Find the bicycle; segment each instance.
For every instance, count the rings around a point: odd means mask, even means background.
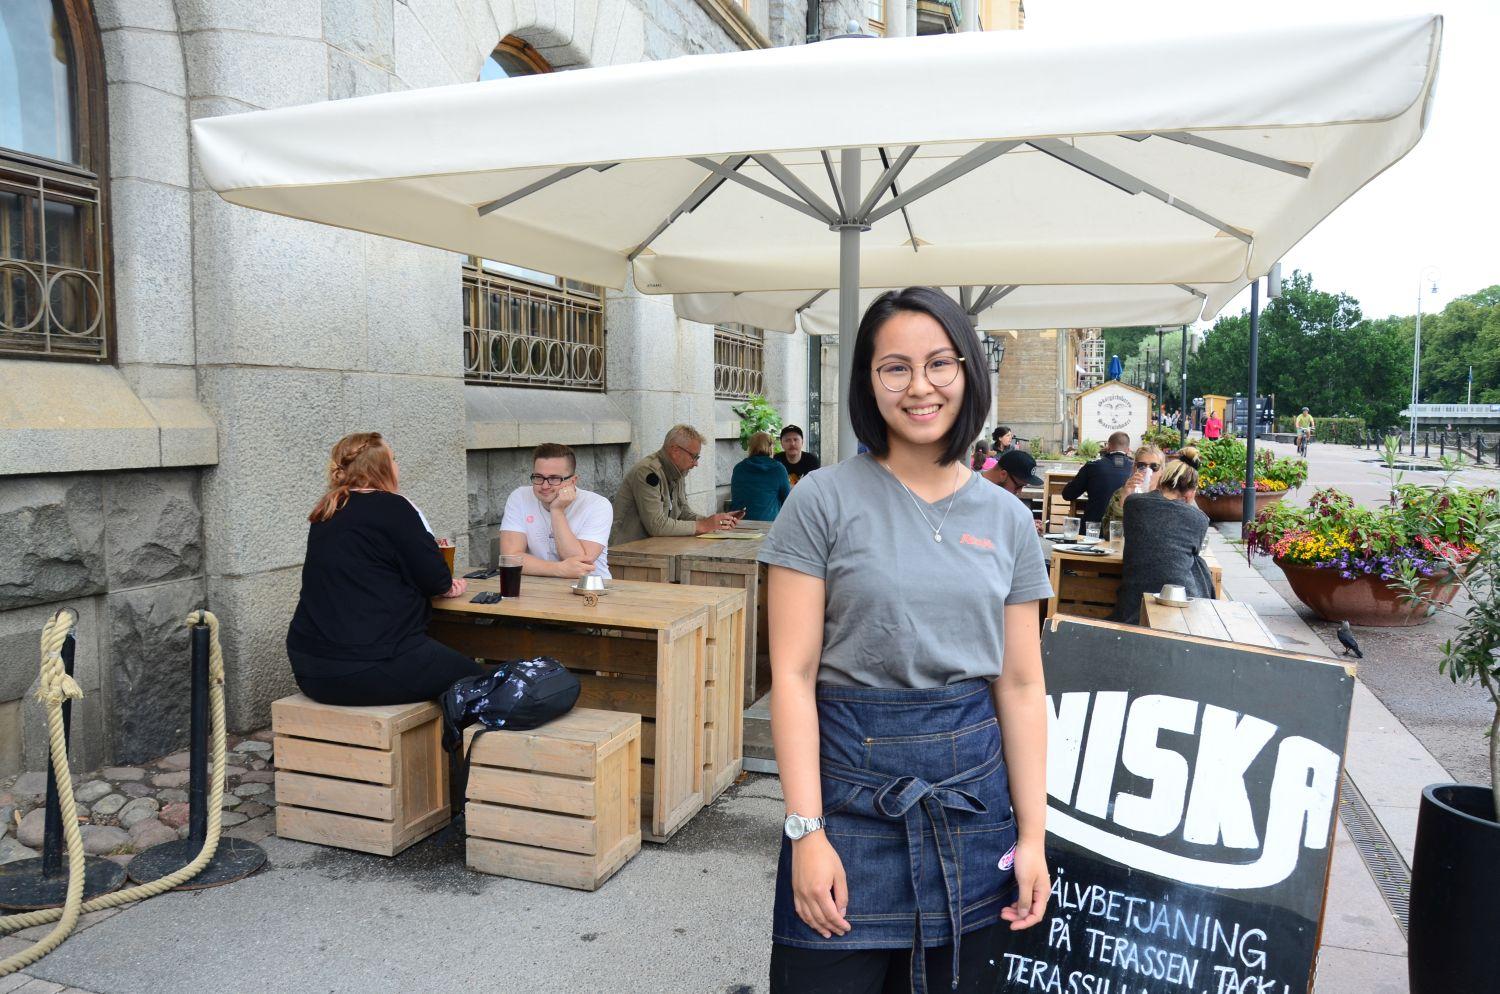
[[[1303,428],[1298,430],[1297,435],[1296,450],[1299,457],[1306,458],[1308,446],[1310,442],[1312,433],[1310,429]]]

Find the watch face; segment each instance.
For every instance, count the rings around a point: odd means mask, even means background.
[[[793,814],[787,816],[784,826],[784,830],[787,837],[794,841],[800,839],[805,833],[804,820],[798,815]]]

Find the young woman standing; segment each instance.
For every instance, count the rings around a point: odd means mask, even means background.
[[[907,990],[991,991],[1001,975],[1003,931],[1030,927],[1042,918],[1050,888],[1044,854],[1046,713],[1036,604],[1051,593],[1031,519],[1022,503],[972,474],[963,461],[990,408],[991,393],[980,345],[962,309],[938,290],[920,287],[884,294],[866,312],[855,339],[849,413],[866,452],[806,477],[784,505],[759,558],[768,564],[773,738],[788,813],[776,887],[771,976],[772,994],[884,994]]]

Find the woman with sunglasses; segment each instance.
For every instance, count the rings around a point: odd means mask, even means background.
[[[1111,497],[1101,522],[1101,532],[1107,536],[1110,523],[1123,519],[1123,504],[1126,497],[1139,492],[1148,492],[1157,488],[1165,456],[1157,446],[1147,444],[1136,449],[1133,472],[1119,490]]]
[[[1116,607],[1109,620],[1139,625],[1143,594],[1159,592],[1165,584],[1182,585],[1190,597],[1214,598],[1211,572],[1199,554],[1211,521],[1195,503],[1199,484],[1199,455],[1196,447],[1186,446],[1167,462],[1153,491],[1125,497],[1123,518],[1125,539]]]
[[[991,390],[981,347],[966,315],[946,293],[920,286],[884,294],[866,311],[854,342],[849,406],[855,433],[869,451],[805,477],[786,502],[758,558],[768,563],[773,736],[787,812],[776,887],[770,989],[774,994],[873,993],[898,990],[993,991],[1003,975],[1005,935],[1041,921],[1050,889],[1044,854],[1046,714],[1036,603],[1051,593],[1031,518],[1023,504],[970,471],[964,458],[990,407]]]

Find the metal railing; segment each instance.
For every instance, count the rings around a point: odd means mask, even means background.
[[[740,325],[719,325],[714,329],[714,383],[715,397],[719,399],[742,400],[764,392],[764,331]]]
[[[1500,465],[1500,434],[1471,431],[1423,431],[1418,433],[1414,445],[1408,429],[1393,428],[1386,431],[1367,431],[1359,443],[1362,449],[1383,450],[1386,438],[1394,436],[1397,440],[1396,452],[1415,458],[1419,451],[1423,458],[1443,458],[1450,455],[1459,456],[1472,461],[1474,465]]]
[[[463,300],[465,379],[472,383],[529,386],[600,392],[606,388],[605,320],[602,294],[579,289],[573,283],[548,288],[467,265],[463,272]]]
[[[109,340],[103,267],[104,245],[100,211],[100,189],[88,174],[80,173],[76,178],[58,170],[25,168],[9,159],[0,159],[0,354],[97,360],[108,358]]]

